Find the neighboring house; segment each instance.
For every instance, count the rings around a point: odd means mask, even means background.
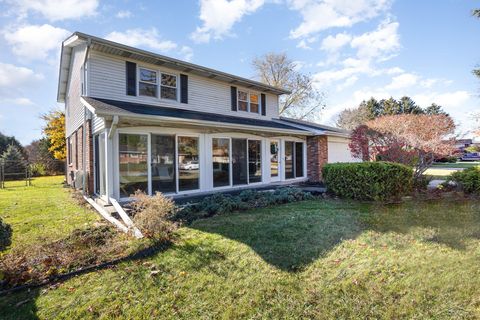
[[[67,182],[106,199],[110,197],[122,200],[139,189],[151,194],[157,191],[174,196],[264,185],[321,180],[321,168],[326,162],[352,161],[348,147],[348,133],[340,129],[279,117],[278,110],[278,97],[288,91],[222,72],[77,32],[63,42],[59,75],[58,102],[65,102],[68,168]]]

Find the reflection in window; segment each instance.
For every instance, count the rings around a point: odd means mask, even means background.
[[[279,173],[279,145],[278,141],[271,141],[270,144],[270,167],[271,177],[278,177]]]
[[[249,183],[262,182],[261,149],[261,141],[257,140],[248,140],[248,144],[249,174]]]
[[[162,73],[161,76],[161,98],[165,99],[176,100],[177,100],[177,77],[174,75],[166,74]]]
[[[212,138],[212,152],[213,174],[213,186],[215,187],[226,186],[230,185],[230,165],[229,148],[229,144],[230,140],[225,138]]]
[[[151,70],[140,68],[139,71],[139,95],[144,96],[157,97],[157,87],[158,89],[157,80],[157,72]]]
[[[238,110],[243,111],[248,111],[248,93],[243,91],[238,90]]]
[[[175,151],[175,136],[171,135],[156,135],[152,134],[151,139],[151,169],[152,189],[152,193],[158,192],[167,193],[171,193],[176,192]]]
[[[248,174],[247,143],[247,139],[232,139],[232,171],[233,185],[240,185],[248,183]]]
[[[178,154],[179,174],[178,181],[179,187],[179,191],[182,191],[199,189],[199,175],[200,171],[199,162],[199,141],[198,137],[178,137]]]
[[[259,112],[259,99],[258,94],[252,94],[251,92],[250,97],[250,112],[257,113]]]
[[[285,141],[285,178],[288,179],[294,178],[294,142],[289,141]]]
[[[147,158],[148,154],[147,149],[148,139],[147,135],[129,134],[119,134],[119,168],[120,190],[120,197],[127,197],[133,194],[137,190],[147,192],[148,185],[148,181]]]
[[[296,142],[295,145],[295,177],[303,177],[303,143],[299,142]]]

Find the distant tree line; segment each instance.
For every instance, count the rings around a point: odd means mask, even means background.
[[[382,116],[407,114],[428,115],[448,115],[443,109],[442,107],[434,103],[425,108],[418,106],[413,99],[407,96],[405,96],[397,100],[392,97],[388,99],[377,100],[373,97],[366,101],[362,101],[358,107],[351,109],[345,109],[339,114],[336,125],[347,130],[352,130],[364,124],[368,121],[373,120]]]
[[[65,120],[65,116],[63,112],[59,111],[52,111],[41,116],[45,123],[43,130],[44,136],[40,139],[32,141],[29,145],[24,146],[13,136],[8,136],[0,132],[0,162],[3,166],[6,179],[23,179],[27,170],[34,176],[43,175],[49,175],[63,173],[65,168],[64,161],[66,157]]]

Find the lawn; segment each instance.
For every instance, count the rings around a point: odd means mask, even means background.
[[[450,200],[383,205],[321,199],[218,216],[198,221],[179,230],[175,242],[171,247],[148,258],[124,262],[114,267],[86,274],[54,286],[0,297],[0,319],[56,318],[71,319],[123,318],[202,319],[220,318],[227,319],[311,319],[394,318],[471,319],[480,317],[480,202]],[[65,227],[51,220],[43,229],[52,231],[57,227],[65,233]],[[53,213],[65,218],[76,211]],[[52,193],[65,192],[58,187]],[[84,223],[93,223],[87,218]]]
[[[91,210],[84,206],[79,205],[73,202],[69,189],[63,188],[64,176],[56,176],[54,177],[43,177],[37,178],[32,181],[32,186],[25,186],[25,182],[21,181],[6,181],[6,189],[0,189],[0,216],[6,222],[12,226],[13,232],[12,242],[13,246],[24,245],[35,242],[54,240],[59,239],[69,234],[73,229],[85,226],[101,219],[95,214]]]

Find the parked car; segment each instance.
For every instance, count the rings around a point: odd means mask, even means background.
[[[180,164],[180,169],[187,170],[198,170],[199,168],[199,162],[197,161],[187,161],[187,162]]]
[[[465,153],[460,159],[463,161],[480,161],[480,153],[476,152],[474,153]]]

